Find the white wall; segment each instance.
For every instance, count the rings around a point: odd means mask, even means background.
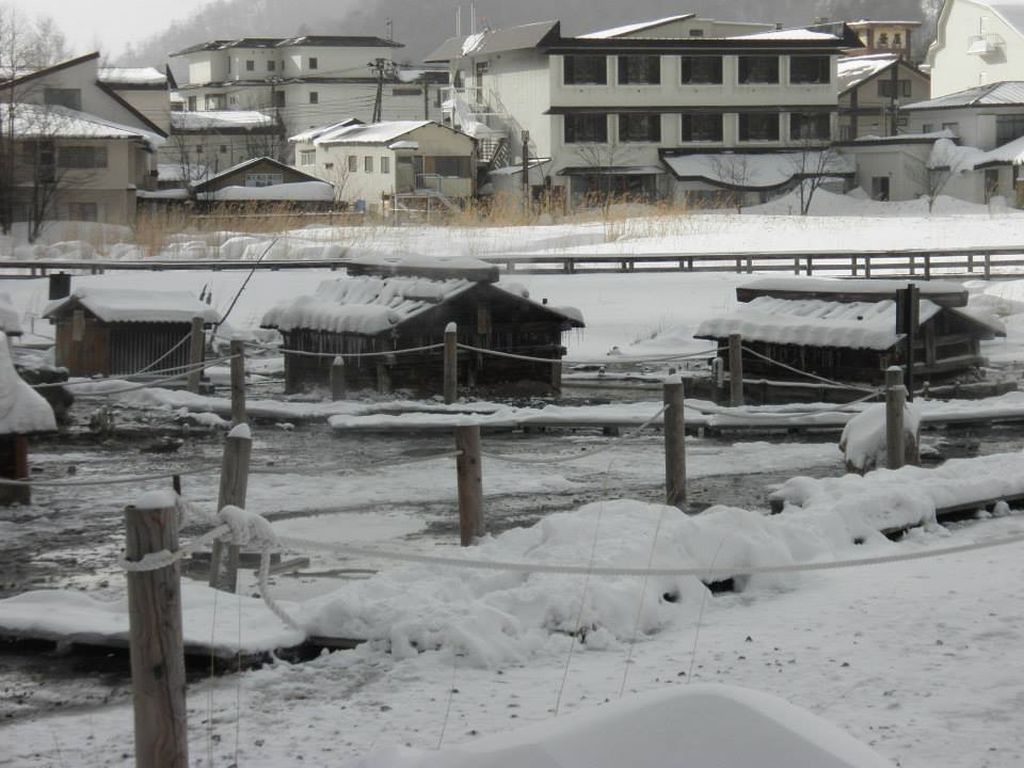
[[[937,39],[929,49],[927,60],[931,67],[931,94],[933,98],[980,85],[1008,80],[1020,80],[1024,75],[1024,37],[988,6],[975,0],[947,0],[940,19]],[[968,49],[979,37],[994,45],[993,53],[982,55],[968,53]]]

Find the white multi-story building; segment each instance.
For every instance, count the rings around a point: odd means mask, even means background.
[[[237,110],[258,111],[274,116],[282,126],[282,136],[288,136],[349,115],[365,121],[373,120],[378,89],[381,94],[379,119],[430,119],[440,117],[439,84],[428,70],[404,70],[393,61],[393,52],[402,46],[398,42],[370,36],[305,36],[290,38],[248,38],[204,42],[171,54],[169,65],[177,85],[175,100],[188,112]]]
[[[521,163],[524,141],[531,157],[544,159],[546,184],[568,191],[574,200],[591,192],[616,192],[647,198],[674,194],[698,199],[729,190],[764,195],[787,187],[804,173],[805,161],[785,162],[778,155],[825,148],[836,134],[837,92],[836,62],[844,47],[858,44],[853,36],[806,30],[777,30],[773,25],[714,21],[686,14],[575,37],[563,37],[558,21],[484,32],[446,42],[426,60],[447,63],[452,88],[445,102],[447,122],[481,139],[482,153],[496,165]]]
[[[926,61],[930,68],[932,98],[1003,81],[1018,81],[1024,78],[1024,0],[945,0],[937,24],[936,38],[928,50]]]

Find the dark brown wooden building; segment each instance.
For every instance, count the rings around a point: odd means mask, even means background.
[[[743,376],[806,382],[807,378],[763,358],[842,383],[884,383],[886,367],[905,364],[905,336],[896,332],[896,291],[907,287],[907,281],[885,280],[766,279],[737,287],[738,307],[732,313],[703,322],[694,336],[718,341],[723,365],[728,371],[727,337],[735,333],[741,334],[744,346],[756,354],[743,352]],[[915,283],[920,292],[919,321],[914,340],[914,368],[916,380],[943,381],[983,364],[979,342],[1006,334],[998,320],[967,309],[968,293],[959,283],[934,281]]]
[[[334,186],[329,182],[301,171],[268,157],[259,157],[238,164],[194,186],[193,190],[195,205],[202,211],[219,211],[244,209],[248,211],[270,209],[279,211],[283,208],[299,211],[330,211],[335,205]]]
[[[296,392],[328,384],[333,354],[355,355],[418,348],[442,343],[447,323],[456,322],[459,343],[552,361],[542,362],[510,359],[464,350],[459,350],[459,385],[479,391],[547,393],[561,390],[561,360],[566,351],[561,341],[564,333],[584,326],[580,313],[572,308],[558,308],[531,299],[520,287],[500,284],[496,267],[473,259],[432,259],[406,256],[352,262],[348,277],[322,283],[314,296],[300,297],[272,308],[264,317],[261,326],[278,330],[284,337],[285,358],[286,392]],[[410,390],[421,395],[443,392],[443,352],[439,348],[408,354],[344,358],[346,385],[349,389]],[[311,352],[325,356],[302,355]]]
[[[188,365],[190,353],[189,335],[193,316],[203,317],[207,325],[219,320],[217,312],[188,293],[100,288],[78,287],[70,295],[51,301],[42,315],[56,325],[55,365],[67,368],[71,376],[112,376],[134,374],[145,369],[162,370]]]

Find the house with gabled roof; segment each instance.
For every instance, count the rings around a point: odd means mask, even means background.
[[[258,157],[237,164],[194,185],[192,191],[195,202],[202,210],[227,207],[233,209],[244,208],[257,209],[271,207],[277,209],[281,207],[307,211],[328,210],[333,206],[335,199],[334,187],[331,183],[269,157]]]
[[[291,138],[302,168],[312,168],[315,174],[334,183],[338,201],[354,206],[361,200],[368,210],[376,210],[386,201],[436,200],[442,206],[458,205],[472,197],[476,192],[475,142],[471,137],[455,129],[430,121],[389,121],[365,124],[353,120],[305,132]]]
[[[848,141],[864,136],[886,137],[906,131],[906,115],[900,113],[900,109],[908,104],[929,99],[930,81],[927,75],[916,68],[898,53],[876,53],[869,55],[846,56],[840,59],[837,66],[839,141]]]
[[[440,347],[448,323],[456,322],[459,343],[535,359],[520,360],[459,350],[459,386],[495,392],[547,393],[560,391],[564,333],[585,326],[579,311],[535,300],[522,286],[500,282],[497,267],[471,258],[438,258],[402,254],[354,259],[347,266],[349,277],[323,282],[314,295],[291,298],[268,310],[260,326],[281,332],[284,342],[286,392],[297,392],[328,384],[334,355],[354,355],[346,360],[344,372],[348,389],[411,390],[422,395],[442,393],[443,352]]]
[[[204,180],[244,161],[265,156],[281,158],[285,153],[283,127],[273,115],[251,110],[226,110],[222,111],[188,112],[170,112],[170,137],[160,150],[161,186],[173,176],[195,182]]]
[[[843,50],[858,41],[844,31],[778,30],[775,25],[716,21],[683,14],[572,37],[563,35],[558,20],[482,32],[446,42],[426,60],[448,64],[452,86],[445,103],[446,121],[473,136],[497,129],[504,132],[504,145],[489,135],[494,154],[484,158],[491,166],[521,164],[524,144],[531,159],[551,158],[545,183],[576,201],[611,194],[647,199],[675,196],[696,203],[719,198],[723,188],[714,182],[677,175],[664,158],[697,154],[719,154],[739,172],[779,164],[771,155],[784,151],[825,148],[835,136],[837,106],[836,61]],[[731,185],[753,200],[762,199],[765,190],[748,186],[737,176]]]
[[[128,103],[137,111],[166,133],[170,130],[169,115],[170,111],[169,82],[166,70],[157,69],[153,67],[120,67],[102,66],[97,69],[97,80],[101,87],[109,90]]]

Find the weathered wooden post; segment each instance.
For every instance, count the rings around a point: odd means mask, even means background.
[[[245,508],[252,443],[251,430],[247,424],[240,424],[231,429],[226,439],[223,458],[217,507],[218,511],[229,505]],[[239,547],[234,544],[226,545],[221,541],[215,541],[211,551],[209,586],[234,593],[237,587],[237,572],[239,556]]]
[[[478,424],[471,426],[459,426],[455,428],[455,442],[458,455],[456,460],[460,530],[460,541],[462,546],[470,546],[474,539],[485,534],[485,525],[483,507],[481,448],[480,428]]]
[[[202,373],[201,364],[203,360],[204,344],[203,317],[192,317],[190,337],[190,368],[187,381],[188,392],[198,393]]]
[[[738,334],[729,334],[729,368],[730,390],[730,406],[735,407],[744,405],[742,347],[742,336]]]
[[[330,381],[332,401],[339,401],[346,399],[345,364],[343,356],[336,356],[333,361],[330,371]]]
[[[455,402],[457,398],[458,364],[457,359],[458,350],[457,343],[457,326],[455,322],[449,322],[445,328],[444,337],[444,351],[443,390],[445,403],[450,404]]]
[[[246,401],[245,356],[245,349],[244,342],[240,340],[231,340],[230,345],[230,357],[231,409],[233,427],[247,422]]]
[[[132,676],[136,767],[141,768],[188,768],[188,755],[185,664],[183,645],[179,561],[155,570],[127,573],[130,638],[130,663]],[[175,495],[168,490],[144,494],[135,505],[127,507],[125,515],[127,525],[126,560],[134,563],[151,553],[177,551],[179,519]]]
[[[906,400],[906,389],[903,383],[903,370],[898,366],[891,366],[886,371],[886,421],[887,465],[888,469],[897,469],[903,466],[905,462],[905,448],[904,415]]]
[[[665,467],[666,477],[666,503],[681,509],[685,507],[686,495],[685,420],[684,415],[684,387],[681,375],[675,374],[665,379],[663,390],[664,416]]]

